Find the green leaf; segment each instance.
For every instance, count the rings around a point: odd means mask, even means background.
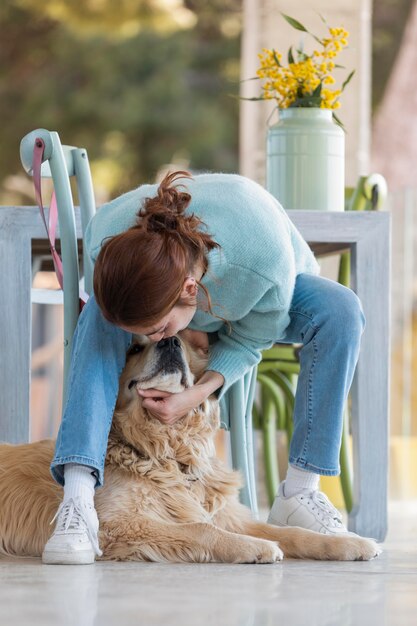
[[[271,112],[267,119],[266,124],[268,127],[269,125],[269,123],[272,117],[275,112],[275,111],[279,111],[279,106],[277,105]]]
[[[260,97],[244,97],[234,94],[229,94],[229,96],[235,99],[250,101],[259,101],[266,100],[266,98]]]
[[[281,65],[277,55],[275,49],[272,49],[273,56],[274,60],[278,67],[281,67]]]
[[[321,95],[322,85],[321,81],[314,90],[312,94],[313,97],[320,97]]]
[[[319,108],[321,104],[321,97],[317,97],[312,95],[304,95],[296,98],[292,104],[291,103],[291,107],[304,108]]]
[[[293,57],[292,48],[291,46],[288,52],[288,63],[290,64],[294,64],[295,62]]]
[[[252,81],[256,80],[260,80],[261,78],[257,76],[254,77],[246,79],[242,79],[239,81],[238,82],[240,83]]]
[[[299,22],[293,18],[290,17],[282,13],[281,14],[288,23],[294,28],[300,31],[306,32],[310,32]]]
[[[353,70],[349,75],[342,85],[341,90],[343,91],[346,86],[350,81],[355,73],[355,70]]]
[[[326,20],[322,14],[318,12],[317,13],[318,15],[322,21],[326,26],[327,28],[328,26],[328,24]]]
[[[314,39],[321,45],[323,46],[323,41],[318,37],[309,33],[310,34],[311,34]]]
[[[335,114],[333,110],[332,115],[332,116],[337,125],[339,125],[346,134],[346,130],[343,124],[336,114]]]
[[[294,28],[300,31],[307,33],[313,37],[319,44],[323,45],[321,39],[311,33],[299,22],[293,18],[282,13],[281,14],[288,23]]]

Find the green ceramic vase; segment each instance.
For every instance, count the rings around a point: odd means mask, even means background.
[[[268,129],[267,140],[267,188],[287,210],[298,209],[307,210],[344,211],[345,164],[345,143],[344,131],[332,120],[332,110],[316,108],[290,108],[279,110],[279,122]]]

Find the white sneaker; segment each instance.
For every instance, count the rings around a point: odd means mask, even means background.
[[[79,497],[70,499],[65,502],[62,502],[50,524],[57,520],[55,531],[46,544],[42,556],[42,562],[46,564],[90,564],[94,562],[96,555],[102,555],[98,542],[98,534],[99,522],[94,506],[83,498]]]
[[[287,526],[295,526],[307,529],[324,534],[331,535],[348,534],[346,535],[357,536],[353,533],[349,532],[342,522],[342,518],[340,513],[329,500],[325,494],[319,491],[304,491],[291,497],[285,497],[284,492],[285,480],[279,486],[278,494],[276,496],[267,521],[268,523],[282,527]]]

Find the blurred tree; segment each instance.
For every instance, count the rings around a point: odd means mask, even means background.
[[[126,36],[132,36],[145,29],[151,29],[159,31],[175,30],[180,26],[189,26],[195,23],[196,18],[194,14],[186,9],[181,0],[116,0],[85,0],[81,3],[77,3],[72,0],[18,0],[17,4],[21,7],[31,10],[42,16],[64,23],[79,35],[105,34],[114,38]]]
[[[102,28],[93,33],[83,30],[80,36],[74,26],[70,1],[42,2],[38,0],[3,0],[0,10],[0,25],[3,34],[0,49],[0,113],[3,120],[0,156],[0,178],[21,171],[18,152],[20,138],[32,128],[41,127],[59,131],[62,142],[85,146],[100,180],[113,196],[135,185],[153,179],[158,168],[179,152],[188,158],[191,168],[230,171],[237,171],[238,111],[239,101],[229,96],[238,93],[239,67],[240,1],[187,2],[184,10],[195,15],[194,26],[161,31],[148,27],[129,37],[123,34],[123,22],[118,20],[119,37],[110,32],[103,12],[117,3],[103,1],[98,5],[92,2],[85,4],[102,7]],[[70,24],[56,19],[56,14],[49,10],[52,5],[65,7]],[[162,0],[142,2],[134,0],[139,14],[144,7],[164,8]],[[78,7],[74,14],[80,20],[87,8]],[[120,13],[129,3],[121,3]],[[92,17],[86,14],[86,23]]]

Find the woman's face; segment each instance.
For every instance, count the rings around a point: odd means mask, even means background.
[[[171,310],[171,311],[158,322],[149,327],[143,326],[131,326],[129,327],[121,326],[122,329],[133,334],[146,335],[152,342],[157,342],[166,337],[170,337],[177,334],[179,331],[183,330],[188,326],[192,319],[196,310],[196,306],[184,305],[176,304]]]
[[[194,275],[187,276],[183,284],[180,299],[181,303],[174,306],[167,315],[166,315],[158,322],[149,327],[143,326],[119,326],[124,330],[133,334],[146,335],[152,342],[157,342],[166,337],[170,337],[175,335],[180,331],[188,327],[197,309],[197,295],[198,289],[197,280],[201,278],[203,272],[200,266],[194,270]]]

